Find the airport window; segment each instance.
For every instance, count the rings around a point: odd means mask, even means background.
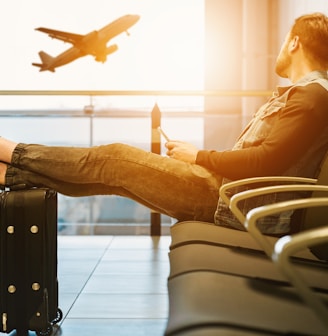
[[[0,67],[3,80],[0,90],[17,92],[17,95],[2,95],[0,108],[1,134],[18,141],[62,145],[76,145],[87,146],[119,141],[150,149],[151,130],[149,113],[157,103],[163,113],[162,124],[171,137],[186,139],[202,146],[203,136],[203,122],[201,117],[189,118],[187,129],[181,113],[203,113],[203,97],[147,95],[52,95],[51,91],[122,91],[203,90],[204,0],[198,0],[174,0],[121,0],[99,0],[79,2],[59,0],[49,8],[47,1],[32,0],[28,2],[17,0],[6,5],[6,15],[0,24],[3,31],[11,30],[3,36],[3,43],[7,46]],[[59,196],[59,230],[64,234],[91,234],[106,233],[109,226],[121,233],[146,233],[149,228],[149,210],[131,201],[111,196],[88,197],[75,199]],[[82,56],[62,66],[46,69],[32,63],[41,64],[45,61],[37,54],[41,51],[54,58],[73,46],[63,36],[70,38],[69,34],[85,35],[103,27],[127,15],[141,16],[129,28],[116,36],[108,43],[108,54]],[[22,92],[50,91],[49,95],[18,94]],[[53,31],[69,33],[58,37]],[[170,218],[163,218],[164,224],[170,222]]]

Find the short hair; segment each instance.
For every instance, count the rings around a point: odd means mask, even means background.
[[[294,24],[291,29],[290,37],[298,36],[303,48],[309,57],[313,60],[319,63],[327,69],[328,69],[328,17],[321,13],[314,13],[301,16],[295,20]]]

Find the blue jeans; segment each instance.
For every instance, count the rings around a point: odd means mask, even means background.
[[[71,196],[110,195],[118,195],[130,198],[158,212],[180,220],[197,220],[213,222],[219,195],[218,193],[221,183],[221,177],[199,165],[191,164],[165,157],[123,144],[113,144],[88,148],[72,147],[60,147],[29,144],[18,144],[14,151],[11,164],[8,168],[6,176],[6,186],[12,186],[22,184],[39,187],[49,187],[60,193]]]

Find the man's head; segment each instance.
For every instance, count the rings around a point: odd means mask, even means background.
[[[301,50],[302,54],[306,61],[318,70],[328,70],[328,17],[321,13],[313,13],[315,14],[304,15],[296,19],[290,31],[287,36],[277,59],[276,70],[277,74],[282,77],[288,77],[289,69],[292,63],[292,57],[295,52]]]

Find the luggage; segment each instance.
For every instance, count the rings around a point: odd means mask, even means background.
[[[58,306],[57,254],[57,192],[44,188],[35,188],[26,190],[6,191],[0,192],[0,319],[0,332],[9,333],[15,329],[18,335],[27,335],[29,330],[34,331],[39,335],[48,335],[52,333],[53,325],[62,319],[62,313]]]

